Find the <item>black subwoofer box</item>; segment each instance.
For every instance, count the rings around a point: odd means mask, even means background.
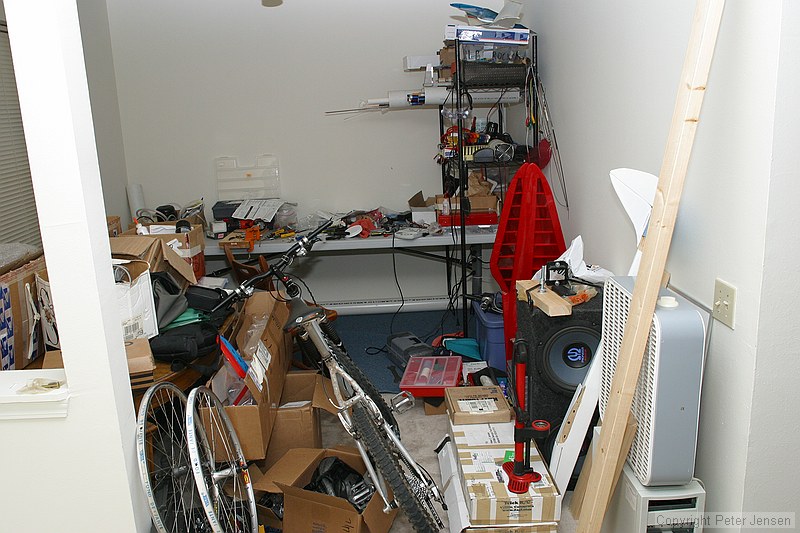
[[[517,318],[517,338],[527,341],[534,360],[533,372],[535,379],[531,397],[535,419],[547,420],[554,429],[560,424],[566,413],[577,385],[583,381],[599,343],[602,325],[602,290],[588,302],[572,307],[572,315],[552,318],[537,308],[531,308],[527,302],[518,301]]]

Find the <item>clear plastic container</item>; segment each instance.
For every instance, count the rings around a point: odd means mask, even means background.
[[[275,214],[274,221],[276,227],[285,227],[289,226],[296,227],[298,221],[296,208],[293,204],[284,203]]]

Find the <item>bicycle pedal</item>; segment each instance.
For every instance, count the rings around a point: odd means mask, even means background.
[[[399,414],[406,412],[414,407],[415,403],[414,397],[408,391],[402,391],[390,399],[391,410]]]

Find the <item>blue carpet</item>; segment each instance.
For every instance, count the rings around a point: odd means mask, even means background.
[[[390,369],[393,365],[387,357],[386,346],[386,338],[395,333],[410,332],[429,345],[436,337],[446,333],[453,333],[461,330],[453,313],[446,311],[428,311],[424,312],[403,312],[395,314],[340,315],[333,324],[343,341],[351,357],[373,383],[380,392],[399,393],[399,378],[402,372],[397,376]]]

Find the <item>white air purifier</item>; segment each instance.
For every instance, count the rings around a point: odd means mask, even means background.
[[[661,289],[632,405],[632,412],[639,425],[627,459],[638,480],[645,486],[685,485],[693,480],[704,357],[705,336],[708,314],[684,298],[667,289]],[[613,377],[628,315],[635,281],[635,277],[611,277],[604,285],[602,331],[603,345],[602,378],[600,394],[600,414],[604,417],[611,390]]]

